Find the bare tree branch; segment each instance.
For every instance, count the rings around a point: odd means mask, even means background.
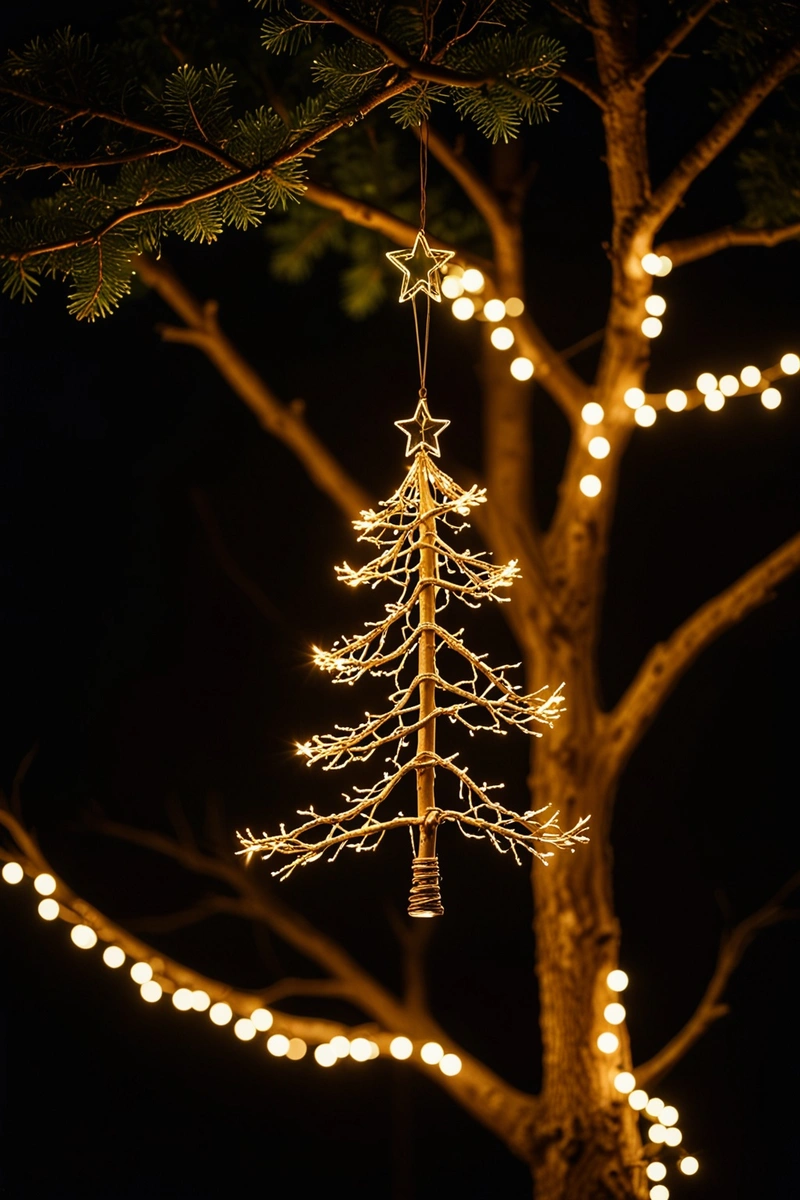
[[[656,1083],[680,1061],[715,1021],[728,1014],[730,1007],[721,1001],[731,977],[757,933],[774,924],[800,916],[800,911],[787,911],[783,906],[785,901],[800,885],[800,872],[792,877],[767,904],[726,933],[722,938],[714,972],[704,995],[695,1011],[684,1026],[666,1046],[649,1060],[634,1070],[638,1087],[648,1087]]]
[[[635,83],[645,83],[674,52],[705,17],[721,0],[703,0],[698,6],[684,17],[664,39],[659,47],[646,59],[642,63],[636,72],[634,77]]]
[[[562,68],[559,72],[559,78],[584,94],[596,105],[601,109],[605,109],[605,99],[601,91],[588,76],[579,70],[575,70],[568,68]]]
[[[773,247],[785,241],[800,238],[800,222],[796,222],[783,227],[760,229],[751,229],[728,226],[692,237],[665,242],[655,248],[655,254],[667,255],[675,267],[701,259],[728,248],[747,246]]]

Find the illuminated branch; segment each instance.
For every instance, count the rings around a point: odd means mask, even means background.
[[[780,228],[751,229],[728,226],[693,237],[666,242],[655,249],[656,254],[668,256],[675,267],[704,258],[727,248],[751,246],[773,247],[785,241],[800,237],[800,221]]]

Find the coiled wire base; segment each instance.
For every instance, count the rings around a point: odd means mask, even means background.
[[[415,857],[412,861],[412,885],[409,899],[408,912],[411,917],[426,918],[443,915],[444,909],[441,901],[438,856],[431,857]]]

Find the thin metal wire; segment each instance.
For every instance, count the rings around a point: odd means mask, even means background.
[[[422,399],[427,396],[426,380],[430,329],[431,305],[430,294],[426,290],[426,306],[424,322],[424,332],[421,336],[419,315],[417,309],[416,294],[412,299],[420,382],[419,394]],[[420,232],[425,233],[427,210],[428,150],[428,121],[424,117],[421,123],[419,139],[420,210]]]

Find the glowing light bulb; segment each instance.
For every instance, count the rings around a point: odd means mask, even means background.
[[[602,486],[600,478],[593,474],[587,474],[582,477],[579,482],[580,491],[586,496],[590,498],[596,497],[600,493]]]
[[[696,381],[696,387],[701,393],[706,394],[717,389],[718,383],[717,379],[711,372],[704,372],[699,375]]]
[[[91,949],[96,945],[98,940],[96,932],[90,927],[84,924],[79,924],[72,927],[70,934],[71,939],[75,946],[82,949]]]
[[[688,399],[685,392],[680,389],[672,389],[667,393],[665,401],[666,405],[671,411],[676,412],[682,411],[687,407]]]
[[[104,950],[103,957],[103,961],[110,969],[118,969],[125,963],[126,956],[123,950],[119,946],[111,945]]]
[[[604,1016],[608,1023],[614,1025],[621,1024],[625,1019],[626,1011],[623,1005],[616,1002],[612,1002],[605,1007],[604,1012]]]
[[[710,411],[715,412],[719,411],[724,407],[725,401],[724,395],[718,390],[712,390],[705,395],[704,400],[704,404]]]
[[[742,369],[740,373],[740,378],[742,382],[746,387],[755,388],[759,383],[761,379],[761,373],[759,369],[751,364]]]
[[[398,1036],[391,1041],[389,1047],[391,1056],[399,1060],[405,1060],[409,1058],[413,1051],[413,1043],[406,1037],[402,1036]]]
[[[250,1019],[259,1032],[266,1032],[272,1027],[274,1020],[272,1013],[268,1010],[264,1008],[258,1008],[251,1013]]]
[[[678,1111],[674,1106],[665,1106],[659,1115],[659,1120],[662,1125],[667,1126],[672,1126],[676,1124],[679,1116]]]
[[[462,277],[463,286],[466,291],[472,293],[478,293],[483,289],[485,281],[483,274],[475,268],[469,268],[464,273]]]
[[[618,993],[623,991],[629,986],[629,978],[627,974],[620,969],[614,969],[607,975],[606,983],[610,990]]]
[[[770,410],[776,409],[781,404],[781,393],[776,387],[770,387],[761,392],[761,402],[764,407]]]
[[[2,869],[2,877],[5,882],[11,885],[15,885],[22,881],[24,877],[24,871],[20,863],[14,862],[6,862]]]
[[[257,1031],[255,1026],[252,1021],[246,1018],[240,1018],[235,1022],[234,1029],[235,1036],[242,1041],[251,1041],[255,1036]]]
[[[130,971],[130,975],[134,982],[141,985],[153,978],[153,972],[152,967],[147,963],[139,961],[133,964]]]
[[[660,257],[652,252],[648,252],[641,260],[641,266],[646,273],[652,275],[658,275],[661,267],[661,261]]]
[[[609,1054],[615,1052],[619,1046],[619,1039],[616,1034],[607,1031],[600,1034],[597,1039],[597,1044],[598,1048],[602,1053]]]
[[[682,1140],[682,1131],[676,1127],[666,1128],[665,1133],[664,1140],[667,1145],[673,1148],[678,1146]]]
[[[163,991],[161,984],[156,981],[151,979],[142,984],[140,988],[140,994],[143,1000],[149,1003],[155,1003],[161,999]]]
[[[645,404],[636,410],[634,414],[634,418],[637,424],[642,427],[651,427],[655,422],[657,414],[654,407]]]
[[[664,1184],[657,1184],[649,1190],[650,1200],[669,1200],[669,1190]]]
[[[268,1039],[266,1045],[268,1052],[274,1056],[279,1057],[283,1057],[287,1055],[290,1043],[290,1040],[282,1034],[273,1034]],[[331,1062],[335,1061],[336,1057],[335,1053],[330,1046],[326,1044],[326,1048],[331,1057]]]
[[[506,305],[500,300],[495,298],[487,301],[484,305],[483,310],[483,314],[487,320],[494,322],[502,320],[506,313]]]
[[[525,307],[523,301],[517,297],[510,297],[505,302],[505,309],[508,316],[513,317],[519,317],[523,312]]]
[[[233,1015],[231,1007],[226,1002],[217,1002],[210,1007],[209,1016],[214,1025],[223,1026],[229,1023]]]
[[[800,370],[800,357],[794,353],[788,353],[783,355],[780,361],[780,367],[782,372],[787,375],[792,375],[796,373]]]
[[[464,287],[463,280],[460,274],[447,273],[449,274],[442,279],[441,288],[442,294],[449,299],[455,299],[461,296],[464,291]]]
[[[665,1143],[667,1131],[664,1126],[659,1123],[655,1123],[650,1127],[649,1134],[650,1140],[656,1144],[660,1144]]]
[[[50,921],[54,920],[59,916],[60,908],[58,902],[50,898],[45,898],[38,904],[38,913],[43,920]]]
[[[459,1056],[452,1053],[448,1053],[443,1056],[439,1063],[439,1068],[444,1075],[451,1077],[459,1074],[462,1069],[462,1062]]]
[[[513,344],[515,339],[512,331],[508,327],[500,326],[492,330],[490,337],[493,346],[500,350],[508,350]]]
[[[41,873],[34,878],[34,888],[41,896],[50,896],[56,889],[56,882],[52,875],[45,873]]]
[[[659,317],[665,313],[667,305],[663,296],[653,293],[645,299],[645,310],[650,316]]]
[[[329,1044],[338,1058],[346,1058],[350,1052],[351,1046],[350,1040],[346,1037],[342,1035],[337,1035],[331,1039]]]
[[[646,1169],[646,1175],[649,1180],[656,1182],[660,1181],[665,1178],[667,1171],[665,1164],[657,1161],[649,1163]]]
[[[648,1102],[645,1110],[648,1115],[657,1118],[665,1106],[664,1101],[657,1097],[653,1097]]]
[[[421,1047],[420,1055],[423,1061],[429,1065],[436,1065],[442,1060],[444,1053],[443,1048],[437,1042],[427,1042]]]
[[[324,1043],[319,1045],[315,1048],[314,1055],[316,1062],[323,1067],[332,1067],[337,1060],[337,1056],[329,1044]]]
[[[719,390],[727,397],[736,394],[739,388],[739,381],[735,375],[727,374],[721,377],[719,381]]]
[[[641,331],[647,338],[652,339],[658,337],[661,333],[663,329],[663,325],[660,319],[652,316],[648,316],[641,322]]]
[[[630,1094],[628,1100],[630,1106],[636,1111],[642,1111],[646,1106],[648,1099],[647,1093],[641,1089],[637,1089]]]
[[[604,437],[600,436],[596,436],[590,439],[587,447],[590,455],[596,459],[603,459],[607,457],[610,451],[610,442]]]
[[[631,387],[626,390],[623,397],[625,404],[632,409],[637,409],[643,405],[646,399],[644,391],[640,388],[636,387]]]
[[[199,1012],[205,1012],[209,1007],[211,1002],[208,994],[203,989],[197,989],[192,992],[192,1009]]]
[[[190,1011],[193,1007],[193,994],[191,990],[184,987],[176,989],[172,996],[172,1003],[177,1010],[183,1012]]]
[[[534,373],[534,364],[529,358],[522,356],[514,359],[510,365],[510,371],[513,377],[520,381],[525,381],[531,378]]]
[[[467,320],[473,316],[475,311],[475,303],[467,296],[461,296],[454,300],[452,307],[453,316],[457,319],[463,321]]]
[[[292,1061],[297,1061],[305,1057],[308,1048],[306,1043],[302,1038],[294,1037],[289,1040],[289,1044],[286,1053],[286,1057]]]
[[[370,1059],[374,1059],[380,1056],[380,1048],[376,1042],[370,1040]]]
[[[635,1089],[635,1078],[631,1072],[619,1072],[614,1079],[614,1086],[617,1091],[624,1095],[630,1094]]]
[[[367,1038],[357,1037],[350,1042],[349,1053],[352,1059],[357,1062],[367,1062],[372,1056],[372,1043]]]
[[[582,418],[585,423],[591,426],[599,425],[604,420],[604,411],[601,405],[595,402],[589,402],[582,407],[581,414]]]
[[[690,1156],[686,1156],[679,1161],[679,1168],[684,1175],[693,1175],[697,1173],[699,1166],[697,1158]]]

